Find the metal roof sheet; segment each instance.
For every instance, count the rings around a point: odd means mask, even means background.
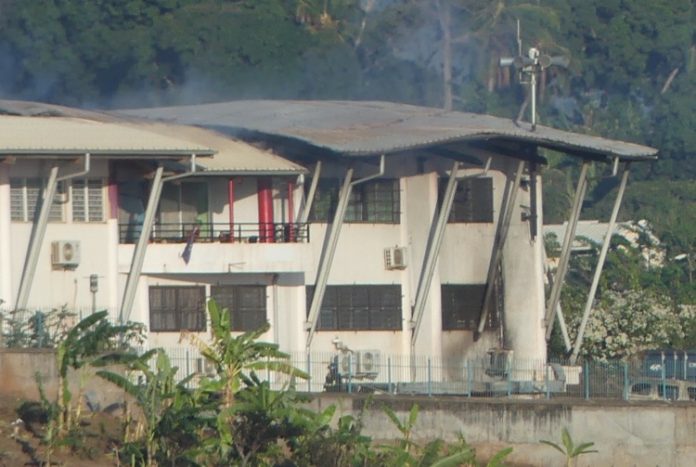
[[[90,153],[96,155],[114,154],[127,155],[176,156],[195,154],[205,156],[212,155],[215,151],[208,146],[172,136],[146,131],[140,128],[112,122],[96,121],[79,118],[38,116],[32,117],[9,115],[0,115],[0,154],[7,155],[68,155]]]
[[[218,152],[212,157],[196,161],[197,166],[207,173],[224,174],[293,174],[306,173],[306,169],[274,154],[215,131],[197,127],[161,123],[149,121],[140,121],[130,123],[147,131],[167,135],[175,135],[179,138],[213,147]]]
[[[141,109],[131,109],[120,112],[125,114],[186,124],[248,131],[302,141],[311,145],[349,156],[385,154],[457,142],[510,141],[525,143],[580,155],[621,158],[627,160],[655,159],[657,149],[636,144],[559,130],[539,125],[533,132],[525,122],[517,125],[512,120],[490,116],[385,102],[353,101],[292,101],[248,100],[209,104]]]

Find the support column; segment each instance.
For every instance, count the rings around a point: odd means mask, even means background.
[[[275,241],[273,211],[273,194],[272,179],[269,177],[259,177],[257,181],[258,201],[259,242],[264,243],[272,243]]]
[[[9,167],[5,164],[0,164],[0,301],[0,309],[11,307],[12,299],[12,287],[11,228],[11,219]]]
[[[412,332],[411,337],[411,352],[412,358],[415,351],[415,346],[426,302],[428,297],[433,275],[437,262],[446,224],[450,214],[458,182],[457,176],[460,163],[456,160],[452,166],[450,174],[438,215],[438,217],[431,236],[428,241],[416,291],[416,296],[411,319]]]
[[[603,268],[609,246],[610,246],[615,224],[621,204],[629,174],[629,163],[626,161],[624,172],[622,176],[615,203],[613,208],[596,267],[595,272],[585,306],[581,323],[578,330],[573,352],[570,359],[570,363],[574,365],[578,357],[584,335],[585,328],[591,312],[599,281]]]
[[[162,181],[163,167],[159,166],[156,171],[152,184],[143,222],[138,241],[134,251],[121,305],[119,316],[120,323],[124,323],[129,320],[144,260],[144,258],[155,218],[156,211],[161,193],[162,189]]]
[[[570,217],[565,233],[557,270],[552,284],[552,288],[547,305],[545,318],[546,332],[546,340],[550,339],[554,322],[554,314],[560,299],[561,290],[566,276],[573,240],[575,236],[577,226],[587,186],[587,174],[590,162],[588,161],[583,161],[581,170],[577,185]]]
[[[284,236],[284,242],[295,242],[296,233],[294,224],[295,220],[294,207],[294,203],[295,183],[291,180],[289,180],[287,186],[287,225],[285,229]]]
[[[502,251],[508,234],[511,221],[525,166],[525,161],[520,160],[518,163],[516,175],[511,190],[507,193],[505,205],[505,210],[499,218],[498,228],[497,228],[490,260],[482,308],[480,311],[480,318],[475,338],[476,338],[484,331],[488,313],[488,309],[494,287],[495,278],[501,258]]]
[[[230,241],[234,243],[235,237],[234,208],[235,198],[234,187],[235,183],[233,178],[228,179],[228,207],[229,223]]]
[[[43,241],[50,211],[56,191],[58,176],[58,166],[51,167],[48,181],[43,191],[39,216],[34,222],[21,278],[15,306],[15,310],[22,310],[26,308],[31,286],[38,262],[40,251]]]

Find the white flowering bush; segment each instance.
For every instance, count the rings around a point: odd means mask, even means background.
[[[607,290],[594,308],[587,323],[582,350],[584,356],[602,360],[626,358],[645,350],[669,347],[685,339],[686,333],[693,321],[695,312],[693,308],[681,307],[676,310],[672,307],[669,298],[640,288],[624,291]],[[581,313],[573,313],[570,319],[570,330],[574,340],[581,318]]]

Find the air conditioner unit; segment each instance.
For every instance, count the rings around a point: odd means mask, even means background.
[[[346,376],[350,375],[355,376],[358,372],[358,356],[356,353],[348,352],[342,352],[336,356],[337,369],[339,374],[343,376]]]
[[[405,269],[407,265],[406,252],[406,247],[391,247],[384,249],[384,253],[385,269],[390,270],[401,270]]]
[[[60,267],[75,267],[79,265],[80,261],[80,241],[71,240],[69,241],[56,241],[52,242],[51,257],[53,266]]]
[[[376,376],[379,372],[381,364],[381,355],[380,351],[376,350],[363,350],[358,352],[358,373],[372,376]]]
[[[499,349],[495,348],[488,351],[489,359],[488,367],[484,370],[486,374],[492,377],[506,377],[512,368],[513,358],[513,350]]]
[[[196,373],[209,377],[214,377],[216,374],[216,369],[214,363],[208,359],[204,357],[196,358]]]

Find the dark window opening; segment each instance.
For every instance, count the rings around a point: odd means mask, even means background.
[[[346,211],[345,222],[356,223],[362,222],[369,223],[379,223],[396,224],[400,223],[400,196],[399,181],[395,179],[384,179],[364,183],[353,187]],[[313,222],[330,222],[334,217],[337,207],[341,181],[337,179],[321,179],[318,184],[309,218]],[[309,182],[305,185],[309,187]]]
[[[478,177],[476,178],[467,178],[459,180],[454,197],[452,208],[448,220],[449,223],[493,223],[493,182],[491,177]],[[446,188],[447,180],[441,178],[440,182],[438,202],[440,207]]]
[[[320,311],[316,330],[401,330],[402,324],[401,289],[400,285],[337,285],[335,286],[327,286]],[[311,305],[314,291],[314,287],[310,286],[307,290],[307,310]]]
[[[201,286],[150,286],[149,291],[150,313],[150,331],[155,332],[174,332],[186,330],[191,331],[205,331],[206,327],[205,304],[205,288]]]
[[[477,330],[485,291],[485,284],[443,284],[441,288],[442,330]],[[500,282],[496,281],[491,299],[489,303],[485,329],[490,330],[496,329],[500,326],[502,310],[502,287],[497,286]]]
[[[255,285],[221,285],[211,287],[211,298],[217,303],[220,308],[226,308],[230,314],[233,331],[238,331],[243,332],[256,330],[262,326],[267,322],[266,295],[266,287]]]

